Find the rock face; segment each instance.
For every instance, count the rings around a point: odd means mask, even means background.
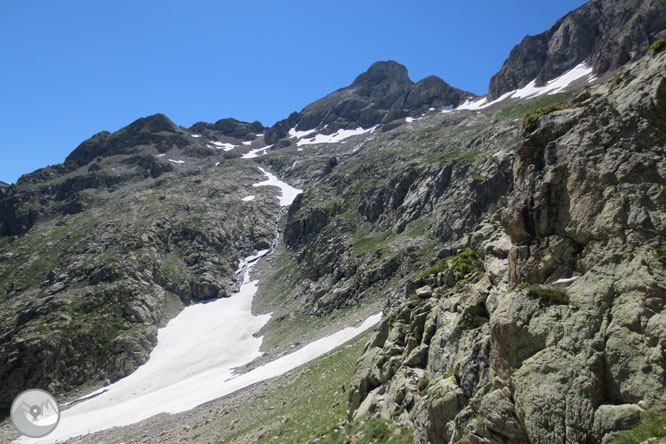
[[[243,140],[253,140],[257,135],[265,130],[265,128],[261,123],[257,121],[250,123],[244,122],[231,118],[219,120],[213,124],[204,122],[197,122],[187,130],[195,134],[204,134],[208,131],[217,132],[223,135]]]
[[[402,65],[394,61],[375,62],[365,73],[358,76],[350,86],[341,89],[309,105],[299,112],[294,114],[284,121],[279,122],[267,132],[267,143],[273,143],[286,135],[289,129],[295,126],[301,131],[325,127],[332,133],[341,128],[353,129],[359,127],[368,128],[380,123],[384,123],[413,114],[419,115],[431,108],[454,107],[475,95],[450,86],[436,76],[430,76],[414,84],[408,76],[407,69]]]
[[[635,426],[643,409],[666,403],[666,264],[656,252],[666,239],[666,164],[662,153],[666,142],[666,53],[651,55],[623,68],[621,75],[627,81],[612,89],[604,85],[571,101],[568,108],[540,117],[534,130],[524,131],[517,151],[512,188],[507,194],[506,206],[485,214],[485,221],[470,236],[470,244],[482,259],[483,268],[454,283],[446,275],[461,261],[452,256],[444,270],[416,280],[408,286],[407,299],[385,319],[358,362],[356,377],[350,391],[350,417],[373,414],[397,420],[416,428],[416,443],[608,443],[618,431]],[[421,288],[425,283],[434,289],[428,296]]]
[[[497,98],[506,92],[521,88],[536,79],[539,85],[564,73],[583,62],[592,67],[597,75],[602,75],[644,55],[651,43],[666,31],[666,0],[592,0],[579,8],[571,12],[561,19],[550,29],[542,34],[527,37],[511,51],[510,55],[498,73],[492,77],[489,90],[491,98]]]

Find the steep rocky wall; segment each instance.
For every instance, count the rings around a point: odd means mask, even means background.
[[[492,77],[489,88],[490,97],[496,98],[509,91],[521,88],[536,79],[538,84],[542,84],[564,73],[579,64],[585,62],[593,68],[596,74],[600,76],[644,55],[650,44],[666,31],[666,0],[592,0],[562,18],[549,30],[538,35],[525,37],[521,43],[514,48],[498,73]]]
[[[407,287],[407,300],[384,321],[357,364],[356,377],[350,393],[350,417],[374,414],[398,420],[415,428],[417,443],[609,443],[618,431],[635,425],[643,409],[666,403],[666,266],[655,253],[666,241],[666,160],[663,153],[666,146],[666,54],[650,55],[623,70],[623,82],[611,89],[606,84],[571,102],[570,108],[542,116],[533,132],[524,131],[514,167],[514,182],[505,208],[491,215],[470,236],[470,244],[482,259],[483,267],[456,282],[447,275],[456,262],[451,258],[448,269],[415,282]]]

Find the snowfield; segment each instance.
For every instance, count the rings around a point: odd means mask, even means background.
[[[588,83],[596,80],[592,73],[593,69],[584,63],[581,63],[566,73],[548,82],[544,86],[536,87],[536,78],[523,88],[505,93],[501,97],[489,103],[487,97],[483,97],[474,101],[469,99],[455,110],[479,110],[487,108],[508,98],[516,99],[533,98],[546,94],[550,95],[559,93],[566,89],[569,85],[575,81],[587,77]]]
[[[373,127],[365,129],[359,127],[355,129],[341,129],[334,133],[329,135],[318,134],[314,137],[309,139],[304,139],[298,140],[297,145],[298,146],[313,144],[338,143],[350,137],[367,133],[373,133],[378,125],[373,126]],[[302,133],[310,134],[313,130],[306,132],[299,132],[292,129],[289,134],[292,135],[292,130],[295,134]]]
[[[59,424],[54,432],[43,438],[20,438],[17,443],[58,443],[73,437],[118,426],[133,424],[160,413],[174,413],[183,412],[258,382],[278,376],[332,350],[373,326],[381,320],[381,313],[373,315],[358,325],[340,330],[336,333],[313,342],[298,350],[240,375],[234,374],[234,368],[248,363],[262,355],[260,348],[263,338],[254,336],[269,321],[271,314],[253,316],[251,310],[252,300],[257,290],[258,281],[249,279],[251,268],[270,251],[263,250],[241,262],[238,272],[243,279],[240,290],[228,298],[217,299],[187,307],[158,332],[158,343],[147,362],[130,375],[81,399],[86,399],[63,411]],[[268,179],[253,186],[277,186],[280,190],[279,202],[283,206],[290,205],[301,191],[279,180],[273,175],[260,168]]]

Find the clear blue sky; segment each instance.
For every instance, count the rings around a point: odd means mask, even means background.
[[[499,69],[513,46],[526,35],[543,32],[565,13],[583,4],[583,0],[538,1],[534,0],[399,1],[387,0],[286,1],[140,0],[91,1],[49,0],[3,0],[0,9],[0,180],[13,183],[22,174],[50,164],[59,163],[81,142],[100,130],[116,130],[143,116],[163,112],[181,126],[228,117],[270,125],[313,101],[348,84],[375,61],[392,59],[406,65],[413,81],[435,74],[454,86],[485,95],[490,77]]]

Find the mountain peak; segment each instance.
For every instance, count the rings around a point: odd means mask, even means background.
[[[354,81],[351,86],[353,87],[366,86],[376,86],[385,81],[391,81],[400,86],[405,86],[410,85],[413,83],[409,77],[407,68],[403,65],[390,59],[389,61],[380,61],[373,63],[365,73],[359,75]]]

